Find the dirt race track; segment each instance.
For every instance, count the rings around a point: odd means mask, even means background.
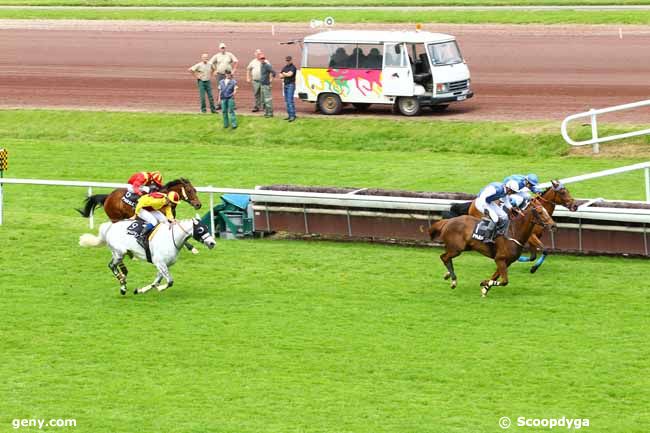
[[[274,37],[269,24],[172,23],[92,21],[24,21],[0,20],[0,107],[59,107],[99,109],[198,112],[197,90],[194,79],[186,71],[204,51],[214,55],[219,41],[225,41],[241,61],[237,76],[241,85],[237,104],[239,113],[249,113],[253,103],[250,87],[245,81],[244,67],[252,57],[254,48],[262,48],[275,66],[282,66],[285,54],[299,55],[298,45],[280,45],[279,42],[300,38],[315,31],[304,25],[276,24]],[[455,34],[471,70],[475,98],[452,107],[444,114],[425,113],[427,117],[466,120],[488,119],[493,120],[537,119],[559,120],[576,112],[650,98],[650,28],[623,26],[621,39],[618,27],[604,26],[427,25],[425,30]],[[649,123],[648,111],[638,111],[616,116],[617,120]],[[280,84],[275,84],[274,89],[276,110],[283,109]],[[299,113],[314,113],[314,105],[297,102]],[[390,115],[386,108],[374,108],[369,115]],[[410,27],[365,25],[361,27],[404,29]],[[611,116],[602,120],[616,120]]]

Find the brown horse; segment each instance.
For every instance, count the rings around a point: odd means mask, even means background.
[[[440,257],[447,269],[444,280],[451,278],[451,289],[455,288],[457,284],[457,278],[454,269],[452,259],[460,255],[463,251],[474,250],[488,257],[493,258],[497,266],[496,271],[489,280],[482,280],[481,285],[482,296],[486,296],[492,286],[506,286],[508,282],[508,275],[507,271],[510,264],[517,260],[523,250],[523,246],[537,226],[545,227],[549,226],[554,227],[555,223],[538,199],[533,199],[523,214],[511,220],[508,232],[510,236],[498,236],[493,244],[489,244],[473,239],[472,234],[476,225],[481,219],[466,215],[436,222],[429,229],[429,235],[432,240],[438,238],[445,244],[445,251]]]
[[[550,216],[552,216],[556,205],[561,205],[572,211],[576,211],[578,207],[574,199],[566,188],[558,180],[551,180],[552,186],[539,196],[542,204]],[[520,257],[518,261],[525,262],[535,262],[529,271],[534,274],[545,260],[548,254],[543,243],[540,239],[544,229],[538,225],[533,231],[530,238],[528,239],[529,249],[531,253],[530,257]],[[479,210],[475,206],[473,201],[469,208],[468,214],[475,217],[480,218],[483,216]],[[539,251],[542,255],[539,260],[535,263]]]
[[[96,207],[102,205],[107,215],[112,222],[116,222],[120,220],[131,218],[134,214],[135,209],[121,200],[127,190],[123,188],[115,190],[109,194],[101,194],[89,196],[85,201],[84,210],[76,209],[83,217],[89,217]],[[160,188],[160,192],[167,193],[171,191],[177,192],[183,201],[187,202],[195,209],[200,209],[202,205],[198,197],[196,190],[188,179],[182,178],[169,182]],[[176,205],[172,204],[172,208],[175,215],[175,209]]]

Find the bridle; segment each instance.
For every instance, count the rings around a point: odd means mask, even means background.
[[[183,228],[180,222],[174,221],[171,224],[172,240],[176,249],[179,250],[182,248],[183,243],[182,242],[180,246],[176,243],[173,231],[174,230],[174,226],[178,226],[181,230],[184,233],[189,236],[192,236],[192,233],[189,232]]]

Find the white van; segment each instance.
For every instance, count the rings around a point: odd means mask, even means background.
[[[359,109],[365,109],[372,104],[390,104],[405,116],[414,116],[420,113],[423,106],[429,106],[436,110],[444,110],[451,103],[465,100],[473,96],[470,84],[470,73],[453,36],[439,33],[394,31],[328,31],[305,37],[303,41],[302,60],[297,82],[297,95],[302,100],[316,103],[323,114],[339,114],[344,104],[350,103]]]

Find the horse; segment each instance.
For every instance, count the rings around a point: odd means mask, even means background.
[[[210,249],[214,248],[216,242],[206,225],[199,220],[197,214],[197,218],[188,219],[159,224],[151,235],[149,245],[151,253],[151,262],[158,270],[157,276],[152,283],[139,289],[135,289],[134,294],[145,293],[155,287],[160,292],[174,285],[174,281],[168,268],[175,263],[182,246],[189,237],[199,240]],[[106,243],[112,252],[112,259],[107,265],[120,284],[120,294],[125,295],[127,291],[127,278],[128,270],[123,262],[124,256],[128,254],[133,255],[146,261],[146,252],[133,235],[126,233],[134,221],[124,220],[115,223],[109,222],[103,223],[99,229],[99,236],[87,233],[80,236],[79,245],[86,247],[98,246]],[[163,277],[167,281],[160,286]]]
[[[556,205],[561,205],[567,208],[571,211],[576,211],[578,207],[574,199],[564,185],[557,180],[551,180],[551,187],[546,189],[541,195],[537,195],[540,199],[547,212],[552,216]],[[530,257],[519,257],[519,262],[535,262],[529,272],[535,273],[545,260],[549,254],[540,238],[543,232],[543,228],[538,226],[533,231],[530,238],[528,239],[529,249],[531,253]],[[479,218],[483,216],[479,210],[475,206],[475,202],[471,202],[467,213],[472,216]],[[542,253],[540,259],[536,261],[538,252]]]
[[[95,208],[102,205],[111,222],[115,222],[133,217],[135,211],[134,207],[124,202],[122,198],[128,190],[125,188],[114,189],[110,194],[98,194],[90,196],[84,200],[84,210],[76,209],[82,216],[87,218],[93,213]],[[160,192],[167,193],[171,191],[177,192],[183,201],[187,202],[196,210],[200,209],[202,205],[195,188],[187,178],[180,178],[175,180],[170,181],[160,188]],[[188,241],[185,245],[188,250],[195,254],[199,252]],[[171,204],[174,217],[176,214],[176,204]]]
[[[550,226],[555,227],[554,221],[538,199],[533,199],[523,214],[511,220],[508,232],[510,236],[498,236],[493,244],[488,244],[477,240],[472,237],[475,226],[481,219],[468,215],[459,216],[449,219],[444,219],[432,224],[428,231],[431,240],[438,238],[442,241],[445,247],[445,251],[440,257],[447,270],[444,279],[451,279],[451,288],[454,289],[457,285],[457,277],[454,271],[452,259],[458,256],[464,251],[473,250],[493,259],[497,267],[496,271],[489,280],[484,280],[480,283],[482,296],[486,296],[492,286],[506,286],[508,282],[508,268],[511,263],[517,260],[523,250],[523,246],[537,226],[545,227]]]

